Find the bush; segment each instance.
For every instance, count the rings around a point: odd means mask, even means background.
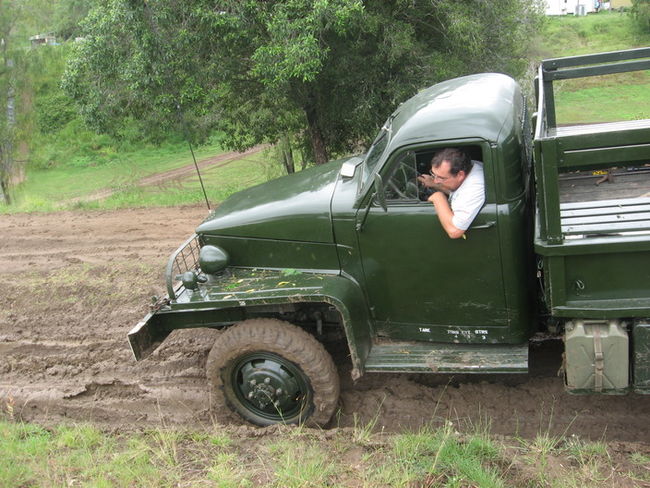
[[[116,143],[111,137],[104,134],[97,134],[85,127],[82,121],[77,118],[73,118],[56,131],[56,135],[46,133],[36,134],[32,141],[32,146],[29,159],[31,168],[44,169],[61,166],[78,167],[99,166],[113,161],[116,156]]]
[[[76,117],[76,112],[71,99],[62,93],[58,92],[47,96],[42,96],[37,99],[36,112],[38,126],[41,133],[54,133],[62,129],[65,125]]]

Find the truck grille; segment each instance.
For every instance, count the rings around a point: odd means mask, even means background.
[[[187,271],[195,271],[199,269],[199,255],[201,244],[198,235],[194,234],[179,247],[171,256],[168,262],[166,270],[166,278],[168,295],[171,300],[175,300],[182,290],[183,286],[181,281],[180,276]]]

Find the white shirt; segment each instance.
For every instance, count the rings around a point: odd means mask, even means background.
[[[458,189],[450,193],[449,200],[451,209],[453,213],[452,224],[458,229],[463,230],[467,230],[485,202],[485,189],[483,165],[480,161],[473,161],[473,166],[469,173]]]

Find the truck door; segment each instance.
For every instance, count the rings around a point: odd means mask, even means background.
[[[474,155],[479,154],[484,163],[486,186],[486,203],[466,233],[466,238],[450,239],[440,224],[433,206],[419,188],[416,176],[429,170],[431,157],[434,151],[409,150],[393,156],[382,172],[386,195],[387,211],[374,202],[358,235],[362,263],[369,303],[374,314],[376,331],[381,335],[404,340],[424,340],[458,342],[487,342],[498,337],[498,330],[507,325],[507,312],[503,284],[497,212],[494,187],[494,174],[489,145],[472,145]]]

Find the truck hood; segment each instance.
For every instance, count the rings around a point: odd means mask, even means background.
[[[209,215],[203,223],[196,229],[196,233],[210,235],[330,243],[334,242],[332,229],[330,205],[334,189],[341,166],[344,161],[334,161],[327,164],[307,169],[239,192],[231,196]]]

